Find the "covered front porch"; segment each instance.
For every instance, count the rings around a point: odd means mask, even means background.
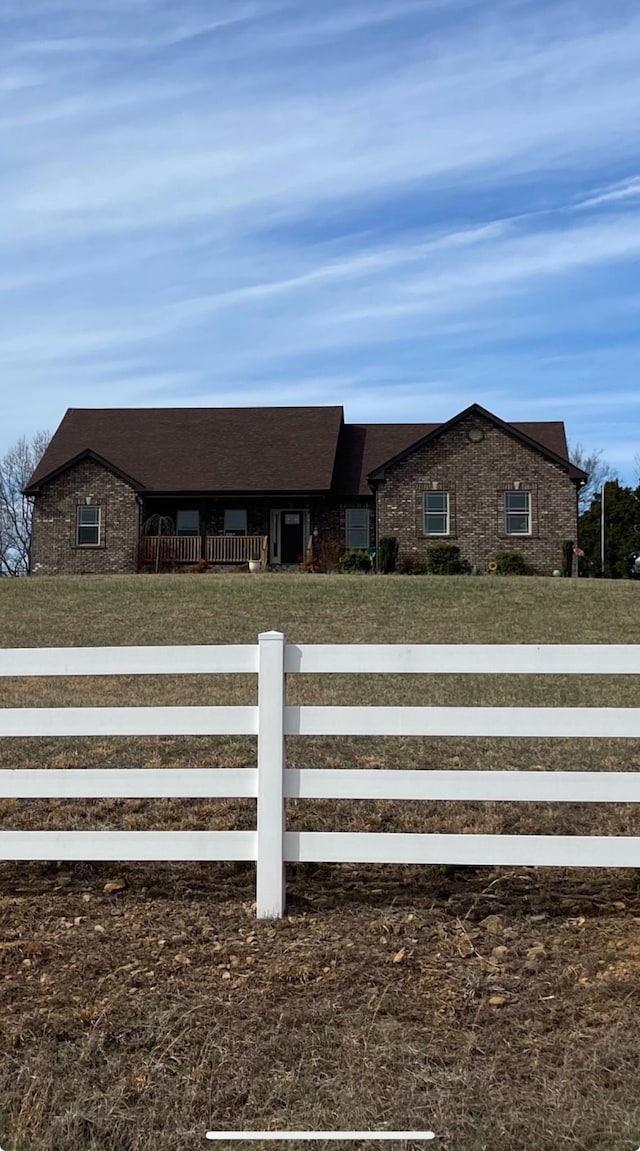
[[[257,560],[262,566],[300,565],[307,560],[312,544],[313,532],[319,529],[322,511],[320,500],[301,497],[251,499],[197,498],[186,497],[182,499],[149,499],[142,502],[139,562],[140,568],[162,568],[203,563],[210,565],[241,565]]]

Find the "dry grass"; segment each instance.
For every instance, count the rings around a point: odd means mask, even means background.
[[[633,872],[300,866],[288,875],[290,919],[270,925],[255,923],[252,867],[236,865],[0,865],[0,1145],[7,1151],[145,1151],[203,1146],[206,1128],[432,1128],[449,1151],[506,1151],[515,1148],[635,1151],[640,1141],[638,1010],[640,978],[640,892]],[[273,626],[299,642],[640,642],[639,588],[630,583],[548,580],[194,575],[0,582],[3,646],[249,642]],[[300,765],[639,769],[640,753],[633,741],[353,740],[289,740],[289,762]],[[290,804],[290,827],[317,828],[637,833],[637,816],[629,806],[606,813],[587,805],[319,803]],[[329,702],[637,705],[637,687],[630,679],[467,677],[294,677],[290,699]],[[252,740],[164,740],[5,740],[0,746],[0,766],[232,766],[255,761]],[[251,827],[252,803],[131,801],[0,802],[3,827]],[[115,703],[252,702],[256,685],[251,677],[0,681],[3,706]],[[109,895],[102,889],[114,877],[125,885]]]

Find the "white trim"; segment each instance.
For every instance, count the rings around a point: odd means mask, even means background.
[[[504,491],[504,526],[505,534],[509,536],[518,538],[527,537],[532,535],[532,494],[530,489],[523,490],[514,488]],[[512,495],[527,496],[528,508],[527,512],[521,511],[508,511],[508,497]],[[509,515],[513,516],[520,515],[527,517],[528,529],[520,532],[509,530]]]
[[[92,502],[89,504],[76,504],[76,521],[75,546],[79,548],[98,548],[102,546],[103,531],[102,530],[102,504]],[[98,533],[97,543],[81,543],[79,537],[81,527],[93,529],[97,527]],[[89,509],[97,509],[97,523],[85,524],[81,524],[80,519],[80,512]]]
[[[270,514],[270,521],[269,544],[270,563],[277,566],[280,562],[280,544],[281,538],[279,509],[271,509]]]
[[[449,490],[437,488],[423,492],[423,535],[428,538],[435,537],[445,537],[450,535],[450,514],[451,502]],[[436,515],[440,516],[446,514],[446,530],[441,532],[427,531],[427,521],[428,515]],[[435,495],[446,496],[446,512],[427,512],[427,505],[428,499]]]
[[[282,526],[282,515],[296,513],[301,516],[302,540],[302,557],[304,557],[310,532],[310,513],[309,509],[302,507],[288,506],[279,508],[272,508],[270,512],[270,522],[269,545],[270,563],[277,566],[283,562],[281,556]]]

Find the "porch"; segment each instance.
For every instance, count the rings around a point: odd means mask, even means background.
[[[297,566],[309,561],[313,532],[321,527],[322,500],[296,496],[237,499],[179,499],[144,500],[141,509],[141,527],[139,545],[139,567],[153,570],[175,566],[202,564],[216,565],[240,565],[256,560],[263,566]]]

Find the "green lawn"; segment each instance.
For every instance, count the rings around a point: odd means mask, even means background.
[[[292,642],[470,642],[631,643],[640,641],[640,586],[635,582],[496,577],[418,577],[326,576],[274,574],[238,575],[163,575],[159,576],[55,578],[0,582],[0,614],[3,646],[95,645],[252,642],[260,630],[283,629]]]
[[[270,925],[255,922],[253,868],[244,865],[32,864],[0,864],[0,1147],[7,1151],[146,1151],[203,1146],[206,1128],[434,1129],[447,1151],[558,1151],[635,1151],[640,1141],[638,1009],[640,1005],[640,891],[634,872],[374,867],[297,867],[288,875],[289,919]],[[347,577],[237,574],[0,581],[3,647],[253,642],[260,630],[281,629],[295,642],[640,643],[640,587],[634,583],[523,578]],[[361,739],[289,740],[289,762],[297,765],[639,770],[640,752],[634,741]],[[290,699],[321,702],[639,705],[634,678],[381,676],[292,677]],[[585,805],[327,803],[289,804],[289,826],[312,828],[638,834],[637,814],[630,806],[605,812]],[[253,739],[163,740],[0,740],[0,766],[232,766],[256,761]],[[0,706],[83,704],[250,702],[256,698],[254,677],[149,677],[139,678],[0,680]],[[252,802],[130,801],[0,801],[2,827],[250,827],[254,816]]]

